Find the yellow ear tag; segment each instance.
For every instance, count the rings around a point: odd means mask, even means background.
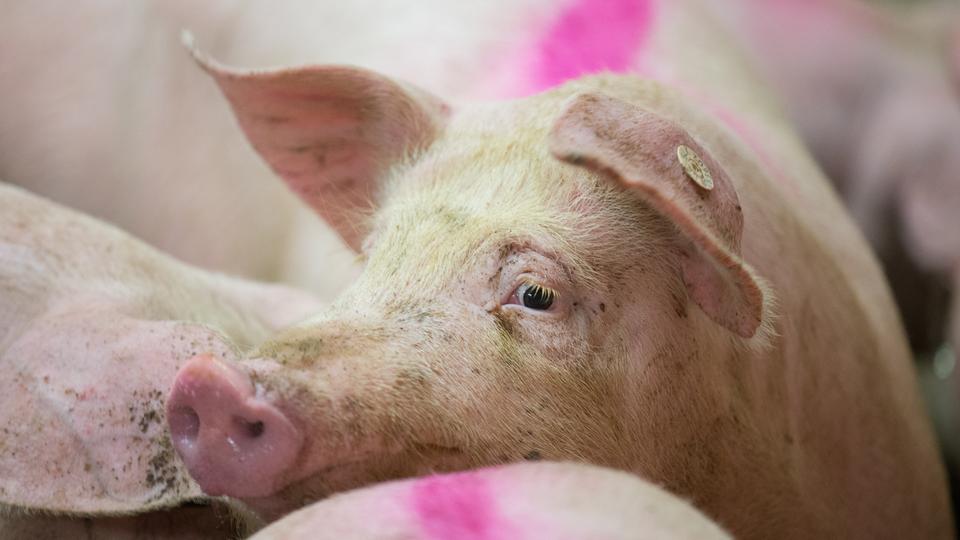
[[[698,155],[691,149],[684,145],[677,146],[677,157],[682,167],[689,178],[694,181],[697,185],[706,190],[713,190],[714,183],[710,172],[706,165]]]

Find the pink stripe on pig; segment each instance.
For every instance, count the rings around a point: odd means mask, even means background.
[[[475,473],[462,473],[460,474],[428,477],[416,482],[412,489],[412,502],[414,513],[418,518],[420,527],[426,538],[437,540],[457,539],[468,540],[503,540],[520,538],[514,527],[497,514],[495,502],[486,479]]]
[[[541,38],[535,42],[529,64],[526,92],[535,93],[581,76],[602,71],[625,72],[635,68],[646,44],[654,21],[654,0],[574,0],[571,6],[562,12]]]

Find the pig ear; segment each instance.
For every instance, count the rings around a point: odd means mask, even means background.
[[[680,233],[682,250],[681,264],[684,283],[692,300],[715,322],[743,337],[752,337],[759,327],[763,310],[763,291],[740,255],[743,219],[735,187],[714,159],[684,130],[670,121],[621,100],[599,94],[583,94],[574,98],[556,122],[550,135],[551,152],[560,159],[608,175],[674,224]]]
[[[343,66],[316,66],[265,71],[244,71],[228,68],[205,56],[195,47],[190,34],[184,34],[184,42],[203,69],[213,77],[231,105],[241,127],[252,145],[278,175],[328,222],[352,248],[358,249],[366,232],[359,219],[372,207],[378,182],[394,164],[428,145],[442,128],[450,109],[442,102],[425,92],[367,70]]]

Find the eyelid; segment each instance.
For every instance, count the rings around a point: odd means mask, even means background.
[[[528,280],[521,283],[516,289],[516,291],[520,291],[524,287],[530,288],[531,287],[535,287],[541,290],[548,297],[552,300],[556,300],[559,296],[559,292],[554,289],[540,283]]]
[[[513,302],[519,304],[521,300],[519,296],[520,290],[525,286],[531,284],[540,284],[541,282],[537,277],[530,272],[525,271],[518,274],[511,280],[511,284],[508,288],[504,289],[505,296],[501,296],[501,304],[506,305],[511,304],[511,300],[516,296],[517,302]]]
[[[566,293],[570,288],[570,272],[557,257],[553,256],[552,251],[540,249],[535,246],[514,246],[513,250],[500,252],[500,267],[497,273],[499,300],[500,306],[517,305],[523,308],[522,287],[531,284],[536,285],[553,294],[554,306],[539,313],[557,315],[568,311]]]
[[[516,281],[516,285],[513,286],[508,295],[502,300],[501,305],[508,306],[517,306],[521,308],[527,309],[523,302],[524,287],[535,286],[539,288],[552,296],[552,306],[545,310],[535,310],[539,313],[546,314],[556,314],[561,308],[558,307],[562,304],[556,301],[560,298],[560,294],[557,290],[547,286],[538,280],[531,279],[521,274]]]

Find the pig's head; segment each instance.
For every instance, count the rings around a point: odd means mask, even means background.
[[[277,514],[329,493],[391,478],[526,459],[575,459],[645,472],[682,490],[708,473],[718,460],[705,454],[726,389],[704,382],[728,377],[728,361],[754,345],[766,316],[763,290],[739,255],[743,220],[734,184],[717,159],[681,126],[641,105],[666,98],[646,82],[612,76],[586,79],[525,100],[452,109],[427,93],[358,68],[321,67],[265,72],[238,72],[201,60],[229,100],[244,131],[263,158],[365,258],[365,272],[328,310],[272,338],[238,365],[199,357],[181,370],[167,403],[174,443],[190,471],[207,493],[237,496],[267,514]]]

